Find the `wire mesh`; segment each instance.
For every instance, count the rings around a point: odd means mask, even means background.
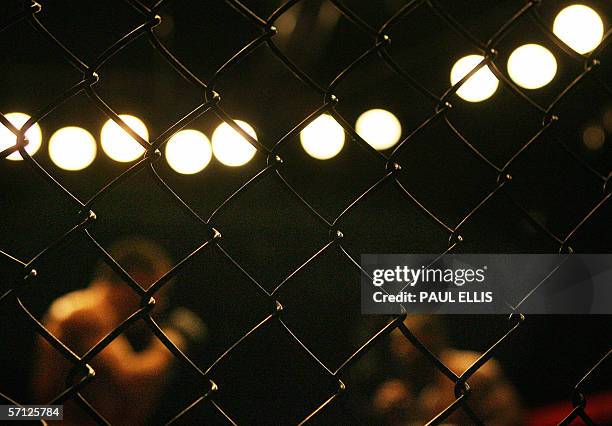
[[[605,96],[612,98],[612,90],[598,72],[603,54],[612,34],[609,30],[598,48],[586,56],[575,53],[549,30],[539,15],[540,1],[524,1],[486,42],[476,37],[437,1],[412,0],[404,5],[380,27],[374,27],[342,1],[330,0],[334,7],[360,32],[371,40],[371,47],[342,69],[329,84],[320,84],[278,47],[276,21],[303,0],[289,0],[267,17],[262,17],[237,0],[225,1],[258,34],[231,57],[206,81],[198,76],[198,71],[187,66],[166,46],[154,31],[161,21],[160,15],[172,0],[162,0],[150,6],[136,0],[124,0],[140,15],[140,22],[111,45],[92,62],[85,61],[71,50],[69,41],[57,39],[38,16],[43,8],[53,12],[53,2],[26,2],[22,9],[4,20],[0,27],[4,32],[15,26],[28,24],[61,50],[66,62],[83,76],[34,114],[19,130],[1,113],[0,122],[17,136],[17,144],[2,151],[2,158],[18,151],[33,172],[37,173],[50,191],[55,191],[72,205],[72,226],[29,259],[19,259],[4,251],[0,252],[6,263],[14,265],[14,275],[2,278],[12,283],[0,299],[1,304],[15,304],[39,334],[73,365],[72,379],[67,382],[65,390],[47,403],[60,404],[73,399],[99,424],[109,423],[80,392],[94,380],[93,358],[137,321],[142,320],[177,359],[205,384],[194,401],[176,413],[170,422],[178,421],[197,406],[207,404],[230,424],[238,424],[231,410],[224,407],[216,397],[225,380],[217,375],[217,366],[239,349],[258,331],[275,323],[332,385],[321,384],[322,389],[331,389],[327,397],[296,422],[302,424],[324,416],[331,405],[342,404],[342,397],[351,387],[343,378],[348,370],[392,331],[398,329],[454,386],[455,401],[427,424],[441,424],[457,410],[463,410],[476,425],[484,423],[470,407],[470,378],[520,331],[526,317],[517,313],[508,319],[507,330],[461,375],[454,373],[414,335],[404,323],[405,316],[389,318],[385,325],[335,368],[327,366],[284,319],[285,310],[277,295],[307,266],[315,264],[324,253],[335,250],[359,271],[358,253],[352,253],[343,243],[344,234],[352,230],[340,229],[342,218],[383,187],[390,187],[449,237],[445,254],[456,251],[466,239],[477,239],[479,235],[464,235],[464,230],[480,210],[504,197],[561,252],[573,253],[575,237],[611,202],[610,174],[602,174],[568,148],[567,152],[600,184],[598,200],[562,235],[548,228],[512,195],[513,166],[564,118],[557,115],[558,104],[568,99],[585,80],[593,81]],[[140,298],[141,307],[84,355],[78,356],[39,322],[20,298],[21,291],[45,271],[38,267],[41,261],[63,245],[70,244],[75,234],[83,234],[94,249]],[[208,366],[197,365],[167,337],[151,314],[155,295],[196,258],[211,251],[219,253],[269,301],[269,314],[236,341],[216,360]],[[207,237],[150,288],[145,289],[122,268],[90,231],[102,217],[95,215],[96,205],[104,196],[129,183],[135,174],[144,174],[162,188],[186,214],[194,218],[207,232]],[[134,138],[146,151],[142,158],[122,173],[110,180],[88,199],[79,198],[26,151],[26,131],[60,106],[82,93],[102,112]],[[304,260],[270,290],[258,281],[224,244],[223,229],[215,225],[216,217],[266,176],[272,176],[321,226],[315,231],[325,235],[325,244]],[[240,185],[208,215],[195,210],[161,177],[156,168],[164,146],[171,136],[204,114],[214,114],[248,140],[266,160],[266,166]],[[96,88],[108,60],[143,37],[201,96],[200,104],[150,141],[145,140],[124,122]],[[350,143],[367,153],[378,178],[331,219],[314,207],[301,192],[290,183],[284,172],[293,166],[281,157],[282,148],[323,112],[331,114],[350,137]],[[267,48],[292,75],[323,100],[316,109],[270,146],[258,141],[241,128],[226,109],[218,84],[230,70],[261,46]],[[491,170],[495,178],[484,196],[467,209],[459,221],[451,223],[419,199],[402,180],[401,154],[422,132],[437,123],[444,125],[452,132],[468,154]],[[334,94],[339,85],[366,61],[373,57],[379,58],[407,85],[427,98],[431,104],[430,115],[400,142],[388,155],[375,150],[357,134],[355,129],[336,107],[344,101]],[[464,82],[483,67],[489,67],[503,86],[513,94],[530,114],[542,119],[536,132],[503,161],[492,160],[461,132],[450,113],[454,96]],[[393,44],[392,32],[420,8],[426,8],[439,16],[447,26],[483,56],[484,60],[455,85],[438,96],[398,63],[389,49]],[[536,100],[505,75],[497,61],[500,44],[513,28],[528,18],[536,22],[569,59],[583,68],[548,104]],[[568,425],[579,416],[586,424],[594,424],[585,410],[586,402],[581,387],[610,358],[608,351],[575,387],[572,399],[574,408],[559,424]],[[18,405],[9,395],[0,395],[4,400]]]

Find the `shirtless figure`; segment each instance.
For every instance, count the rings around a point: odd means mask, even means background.
[[[174,357],[171,353],[150,331],[140,319],[92,359],[90,363],[96,373],[95,378],[83,388],[81,393],[92,406],[112,424],[137,425],[145,424],[152,414],[166,382]],[[80,357],[140,307],[140,297],[105,264],[100,264],[89,287],[66,294],[53,302],[43,321],[46,328]],[[128,272],[133,279],[146,289],[170,269],[172,265],[168,256],[160,247],[149,241],[141,239],[130,239],[116,244],[110,251],[111,256]],[[67,388],[66,379],[72,367],[48,342],[40,338],[38,344],[38,358],[34,368],[33,391],[37,403],[47,403]],[[185,349],[188,338],[197,338],[202,330],[202,325],[194,314],[188,314],[184,309],[174,316],[174,324],[162,327],[163,331],[181,350]],[[93,421],[74,401],[70,400],[64,404],[64,424],[93,425]],[[155,294],[156,303],[155,312],[163,308],[165,288]]]
[[[386,381],[376,390],[373,401],[373,409],[383,424],[391,426],[406,426],[425,424],[455,401],[454,390],[454,383],[443,374],[411,344],[398,329],[391,334],[391,353],[397,363],[398,377]],[[472,390],[467,403],[486,425],[501,426],[514,426],[525,424],[521,405],[516,391],[512,385],[504,376],[500,364],[492,358],[467,380]],[[456,374],[460,375],[478,359],[480,353],[453,349],[448,345],[442,318],[431,315],[413,315],[406,320],[406,325],[440,360]],[[473,423],[460,408],[446,420],[444,424],[455,425],[469,425]]]

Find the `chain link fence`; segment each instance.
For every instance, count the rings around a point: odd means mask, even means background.
[[[27,24],[61,51],[66,62],[83,76],[33,115],[20,130],[0,113],[0,122],[17,136],[17,144],[2,151],[2,158],[19,151],[32,173],[38,173],[43,191],[53,191],[73,207],[64,213],[72,222],[55,240],[38,242],[42,249],[29,258],[19,258],[10,247],[1,247],[2,262],[12,267],[13,274],[4,274],[0,313],[13,303],[35,331],[75,367],[64,391],[48,403],[57,405],[73,399],[99,424],[109,423],[80,392],[95,381],[91,361],[118,336],[138,321],[143,321],[184,367],[203,383],[196,398],[173,415],[170,422],[180,421],[197,407],[207,406],[229,425],[241,422],[222,396],[226,381],[218,367],[247,346],[252,337],[275,324],[321,375],[320,389],[327,394],[318,404],[294,409],[295,423],[324,422],[331,407],[344,406],[344,397],[351,392],[351,383],[345,379],[349,370],[396,329],[450,381],[456,400],[427,424],[441,424],[457,410],[461,410],[476,424],[484,423],[470,406],[470,378],[493,357],[508,349],[529,319],[517,312],[508,319],[507,327],[469,368],[459,375],[446,366],[404,323],[405,316],[390,318],[335,367],[330,367],[285,319],[288,309],[279,294],[306,269],[315,267],[326,254],[335,251],[359,273],[359,252],[352,251],[344,242],[354,229],[343,227],[344,219],[377,193],[400,198],[402,203],[426,217],[449,240],[442,255],[462,249],[466,242],[479,240],[483,234],[495,234],[495,229],[470,228],[471,223],[485,208],[504,202],[506,210],[529,222],[543,239],[560,252],[588,251],[594,248],[575,243],[589,231],[591,222],[605,218],[611,202],[610,163],[598,168],[559,139],[544,145],[544,151],[560,148],[594,184],[589,190],[600,195],[574,222],[552,229],[519,198],[512,187],[520,172],[513,169],[563,123],[564,117],[558,111],[562,104],[569,101],[583,85],[612,101],[612,89],[604,65],[610,56],[606,49],[612,33],[608,31],[599,47],[586,56],[575,53],[553,34],[540,14],[541,1],[515,2],[515,10],[486,41],[476,36],[439,1],[412,0],[404,3],[381,25],[374,26],[349,3],[333,0],[329,2],[350,26],[370,40],[370,47],[352,60],[327,84],[322,84],[277,44],[277,21],[306,0],[288,0],[267,17],[236,0],[224,1],[257,35],[224,62],[208,80],[201,77],[198,69],[185,65],[178,54],[168,48],[155,31],[167,6],[178,1],[162,0],[150,5],[136,0],[124,0],[139,16],[140,22],[90,62],[72,51],[71,41],[58,39],[45,23],[41,12],[55,13],[53,1],[27,2],[11,16],[3,16],[0,35]],[[77,234],[85,236],[89,244],[140,298],[142,307],[82,356],[76,354],[44,326],[31,311],[22,293],[48,272],[40,263],[62,247],[70,246]],[[200,365],[185,354],[166,336],[151,313],[157,293],[193,263],[213,252],[217,253],[269,303],[268,313],[208,365]],[[207,236],[149,289],[144,289],[113,258],[92,232],[105,217],[95,212],[98,202],[118,189],[130,185],[137,174],[145,176],[165,191],[179,209],[198,223]],[[26,130],[82,93],[106,116],[114,121],[147,150],[144,156],[123,172],[108,181],[89,198],[78,197],[54,172],[27,153]],[[250,267],[224,243],[224,228],[216,224],[219,216],[245,194],[257,190],[259,181],[270,177],[319,224],[308,232],[321,234],[324,244],[294,265],[288,273],[270,288],[250,272]],[[211,212],[197,211],[158,171],[163,146],[172,135],[203,115],[214,115],[245,137],[265,160],[265,166],[233,189]],[[147,141],[127,126],[111,103],[96,89],[109,59],[143,38],[202,98],[191,111]],[[227,109],[219,82],[257,49],[267,49],[279,63],[323,102],[274,142],[256,140],[233,120],[234,111]],[[332,115],[349,137],[348,145],[366,153],[369,171],[378,177],[332,216],[323,212],[287,177],[294,165],[283,157],[283,150],[306,126],[324,112]],[[363,140],[339,109],[348,100],[337,94],[340,85],[373,58],[382,62],[402,83],[422,96],[430,106],[428,116],[403,137],[390,154],[378,152]],[[422,199],[418,187],[401,175],[410,172],[403,161],[405,152],[434,126],[445,126],[463,151],[490,171],[491,180],[479,183],[484,190],[477,202],[462,206],[459,220],[452,220]],[[465,135],[452,111],[460,101],[455,94],[465,81],[483,67],[489,67],[503,86],[516,99],[524,113],[539,120],[538,128],[526,140],[514,141],[513,151],[504,158],[492,158],[482,144]],[[446,27],[485,59],[455,85],[438,95],[394,56],[394,32],[398,27],[409,26],[414,14],[424,10],[439,17]],[[553,97],[544,100],[525,91],[508,78],[499,60],[506,37],[526,21],[536,24],[545,35],[579,71]],[[610,351],[603,353],[595,366],[582,365],[586,374],[571,391],[573,410],[557,422],[568,426],[576,417],[591,425],[583,388],[610,359]],[[410,226],[395,228],[397,237],[410,240]],[[0,394],[1,400],[18,405],[11,395]],[[36,210],[28,220],[46,220]],[[11,83],[3,80],[3,91],[11,91]],[[484,122],[485,136],[487,127],[496,127],[496,122]],[[254,365],[250,374],[258,376],[258,366]],[[286,101],[300,103],[286,93]],[[326,275],[319,275],[319,283],[326,283]],[[608,242],[606,235],[594,235]],[[360,421],[354,415],[348,423]],[[266,378],[281,381],[283,377]]]

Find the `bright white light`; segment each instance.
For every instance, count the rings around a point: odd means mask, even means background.
[[[389,148],[396,144],[399,140],[402,132],[401,124],[394,114],[384,109],[373,109],[365,112],[359,116],[356,122],[356,132],[369,144],[374,148],[381,151]]]
[[[212,135],[212,149],[215,156],[219,161],[225,165],[233,167],[242,166],[251,160],[256,152],[256,148],[245,138],[228,124],[224,122],[217,127]],[[257,141],[257,136],[255,130],[246,122],[239,120],[234,120],[236,124]]]
[[[458,96],[467,101],[472,102],[480,102],[486,100],[494,94],[498,86],[499,81],[486,65],[481,68],[465,82],[456,92]],[[458,60],[454,65],[451,70],[450,80],[452,85],[455,85],[479,64],[484,60],[484,57],[479,55],[468,55]]]
[[[49,154],[52,161],[59,167],[66,170],[73,171],[81,170],[89,166],[95,158],[97,150],[96,142],[91,133],[84,129],[79,127],[64,127],[55,132],[51,137],[49,141]]]
[[[542,46],[537,44],[526,44],[515,49],[508,59],[508,72],[513,81],[518,85],[527,89],[537,89],[542,87],[549,83],[555,76],[557,69],[557,63],[555,57],[549,50]]]
[[[595,49],[599,44],[603,38],[604,30],[602,19],[593,9],[584,5],[576,4],[564,8],[557,16],[554,21],[553,27],[553,31],[555,35],[575,51],[581,54],[587,53]]]
[[[172,169],[181,174],[194,174],[204,169],[209,163],[212,157],[212,150],[210,142],[204,133],[190,129],[186,129],[178,132],[170,138],[166,145],[165,152],[165,156],[168,163]]]
[[[344,145],[345,135],[344,130],[331,115],[326,114],[322,114],[305,127],[300,134],[301,145],[308,154],[313,157],[320,160],[326,160],[335,156],[340,152]]]
[[[40,126],[36,123],[28,129],[25,135],[29,142],[25,149],[28,154],[32,155],[36,153],[41,146],[42,134]],[[0,152],[16,144],[17,140],[17,136],[1,123],[0,126]],[[9,113],[4,115],[16,128],[21,129],[24,124],[30,119],[30,116],[17,112]],[[7,159],[15,161],[23,160],[23,159],[20,153],[16,151],[7,156]]]
[[[120,162],[131,162],[144,154],[145,148],[141,145],[116,123],[112,120],[108,120],[101,129],[101,144],[104,151],[111,159]],[[145,124],[139,119],[131,115],[123,114],[118,116],[135,132],[144,139],[148,140],[149,135]]]

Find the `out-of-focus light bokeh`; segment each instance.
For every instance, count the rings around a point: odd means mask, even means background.
[[[108,120],[101,129],[101,146],[105,153],[112,159],[119,162],[131,162],[143,155],[146,149],[116,123],[112,120]],[[134,116],[126,114],[118,115],[125,123],[129,127],[136,133],[144,139],[148,141],[149,135],[148,130],[145,124],[138,118]]]
[[[557,70],[557,62],[554,56],[549,50],[542,46],[537,44],[527,44],[519,47],[513,51],[508,60],[508,72],[512,80],[521,87],[528,89],[537,89],[546,85],[552,81],[556,74]]]
[[[604,29],[602,19],[596,11],[587,6],[579,4],[575,4],[567,7],[560,11],[554,20],[553,31],[555,35],[575,51],[581,54],[585,54],[595,49],[600,43],[603,37]]]
[[[199,172],[205,168],[209,163],[212,157],[212,152],[211,143],[204,133],[191,129],[186,129],[178,132],[170,138],[166,145],[165,152],[166,159],[171,168],[178,173],[187,175]]]
[[[582,136],[584,145],[590,150],[597,150],[602,148],[605,142],[606,136],[604,129],[598,125],[592,125],[585,128]]]
[[[42,132],[40,126],[36,123],[27,130],[25,136],[29,143],[25,147],[26,152],[31,155],[35,154],[40,149],[42,138]],[[0,151],[15,145],[17,141],[16,135],[3,125],[0,123]],[[30,118],[30,116],[26,114],[18,112],[13,112],[4,115],[16,128],[20,129]],[[16,151],[7,156],[7,159],[15,161],[23,160],[23,159],[20,153]]]
[[[356,121],[356,132],[369,144],[375,149],[380,151],[385,150],[395,145],[401,137],[402,129],[400,122],[394,114],[384,109],[371,109],[361,114]]]
[[[344,145],[345,137],[344,129],[330,114],[322,114],[306,126],[300,134],[300,138],[301,144],[305,151],[312,157],[321,160],[326,160],[335,157],[342,149]]]
[[[212,150],[216,158],[223,164],[227,166],[234,167],[242,166],[250,161],[254,156],[256,152],[256,148],[245,138],[238,132],[228,124],[224,122],[219,125],[212,134]],[[257,135],[253,127],[244,121],[238,120],[234,120],[236,124],[255,140],[257,140]]]
[[[465,82],[457,91],[457,95],[463,99],[470,102],[481,102],[491,97],[497,89],[499,81],[486,65],[481,68]],[[456,84],[462,79],[480,63],[484,60],[484,57],[479,55],[468,55],[458,60],[451,69],[450,79],[452,86]]]
[[[97,151],[96,141],[92,134],[86,130],[80,127],[71,126],[59,129],[50,137],[48,149],[51,160],[59,167],[65,170],[74,171],[82,170],[87,167],[94,161]]]

